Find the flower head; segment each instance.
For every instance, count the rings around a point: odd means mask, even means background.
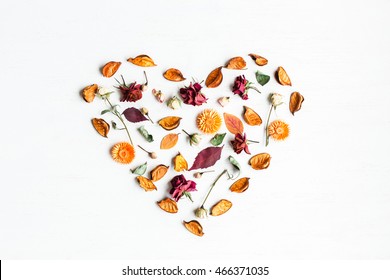
[[[130,143],[126,142],[120,142],[122,143],[118,143],[112,147],[111,151],[111,155],[114,160],[119,163],[126,164],[131,163],[133,160],[135,156],[135,152],[134,148]]]
[[[171,98],[170,98],[167,103],[167,106],[174,110],[180,108],[181,106],[181,100],[175,96]]]
[[[158,90],[154,89],[153,88],[152,93],[156,98],[158,102],[163,103],[165,100],[165,94],[160,91],[162,90]]]
[[[207,98],[199,91],[203,88],[202,87],[199,83],[193,83],[195,84],[189,83],[191,84],[187,87],[181,88],[180,91],[180,95],[182,98],[184,103],[187,104],[195,106],[199,106],[207,102]]]
[[[229,97],[222,97],[218,99],[218,103],[223,107],[224,107],[229,103],[230,99]]]
[[[273,138],[275,140],[285,140],[289,135],[289,125],[286,123],[280,120],[276,120],[269,124],[268,128],[268,132],[269,136]]]
[[[234,152],[238,154],[240,154],[243,150],[248,154],[250,154],[249,148],[247,142],[246,136],[245,132],[244,134],[237,133],[235,136],[235,138],[231,143],[233,147]]]
[[[282,104],[283,102],[283,95],[277,93],[273,93],[270,95],[270,99],[273,106],[276,107]]]
[[[207,211],[203,206],[201,207],[196,209],[195,212],[196,217],[200,218],[202,219],[207,217],[208,215]]]
[[[184,195],[189,196],[189,192],[196,191],[196,184],[195,182],[190,180],[186,180],[184,176],[182,175],[176,175],[170,182],[172,186],[170,193],[175,200],[176,202]]]
[[[142,98],[142,88],[141,90],[142,85],[135,82],[133,82],[128,85],[124,84],[125,83],[119,85],[119,89],[122,95],[120,99],[121,102],[127,101],[128,102],[135,102]]]
[[[204,133],[211,134],[216,132],[220,129],[222,122],[222,120],[218,112],[212,109],[206,109],[197,116],[197,125],[198,129]]]
[[[250,82],[244,77],[246,76],[242,75],[236,77],[233,87],[233,93],[239,95],[243,100],[247,100],[248,98],[248,91],[249,89],[253,89],[260,93],[262,93],[255,87],[251,85],[254,84]]]

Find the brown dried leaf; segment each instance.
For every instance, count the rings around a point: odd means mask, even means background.
[[[208,88],[213,88],[218,87],[221,83],[223,79],[222,68],[222,66],[213,70],[208,76],[205,83]]]
[[[160,120],[159,120],[158,124],[163,128],[168,131],[172,130],[176,128],[180,125],[181,118],[176,116],[169,116],[164,118]]]
[[[103,119],[97,118],[93,118],[92,121],[93,126],[98,133],[102,136],[107,138],[108,133],[110,129],[110,125]]]
[[[245,111],[244,114],[244,119],[246,123],[252,126],[260,125],[262,124],[262,120],[260,116],[252,109],[246,106],[244,106]]]
[[[104,65],[102,69],[102,73],[104,77],[111,77],[116,73],[119,68],[121,64],[121,62],[110,61]]]
[[[231,58],[227,63],[225,67],[228,69],[240,70],[245,68],[246,67],[246,63],[245,60],[241,57],[233,57],[235,58]]]
[[[292,85],[291,81],[284,68],[280,66],[277,71],[277,77],[280,84],[286,86],[284,85],[290,86]]]
[[[248,55],[254,60],[257,65],[262,66],[266,65],[268,62],[268,60],[267,59],[256,54],[251,53],[251,54]]]
[[[145,177],[141,176],[138,176],[136,177],[141,187],[146,191],[150,191],[157,190],[157,189],[153,182],[149,179]]]
[[[199,236],[203,236],[204,235],[203,230],[203,228],[199,222],[195,220],[193,220],[189,222],[183,221],[184,226],[186,227],[188,231],[189,231],[195,235]]]
[[[223,214],[227,212],[232,206],[232,202],[229,202],[231,201],[225,199],[221,199],[219,202],[214,205],[211,209],[211,215],[214,216],[218,216]]]
[[[243,177],[234,182],[230,187],[230,191],[234,192],[241,193],[247,190],[249,186],[249,179],[251,179],[247,177]]]
[[[271,156],[267,153],[261,153],[254,156],[250,159],[249,163],[253,169],[258,170],[260,170],[268,168],[270,164]]]
[[[149,67],[156,66],[152,58],[151,58],[147,55],[141,54],[143,55],[139,55],[134,58],[129,58],[127,61],[132,63],[138,66],[145,67]]]
[[[176,213],[178,212],[178,208],[177,203],[173,200],[169,198],[165,198],[157,203],[160,208],[165,211],[169,213]]]
[[[184,80],[187,78],[184,78],[184,77],[180,70],[173,68],[169,68],[171,69],[166,70],[163,75],[164,77],[165,78],[170,81],[179,82]]]
[[[242,134],[244,130],[244,127],[242,121],[237,117],[231,114],[225,113],[224,114],[223,113],[224,117],[225,124],[228,130],[233,134],[238,134],[236,133]]]
[[[174,147],[177,144],[178,140],[178,134],[171,133],[163,137],[160,144],[160,149],[170,149]]]
[[[169,168],[170,167],[161,164],[156,167],[150,172],[151,179],[154,183],[155,182],[159,180],[164,177],[167,172]]]
[[[98,86],[97,84],[94,84],[87,86],[83,89],[82,94],[85,101],[89,103],[93,101],[98,90]]]
[[[290,101],[289,106],[290,111],[294,116],[294,113],[300,110],[303,102],[304,101],[304,97],[298,92],[293,92],[290,97]]]
[[[188,170],[188,164],[185,158],[179,153],[179,154],[175,156],[173,160],[174,166],[174,170],[178,172],[182,172],[183,171]]]

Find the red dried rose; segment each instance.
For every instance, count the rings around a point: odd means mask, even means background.
[[[189,193],[189,192],[194,191],[196,191],[196,184],[195,182],[190,180],[186,180],[184,176],[182,175],[176,175],[170,182],[172,186],[170,193],[175,200],[176,202],[184,195],[186,196],[192,201],[191,197]]]
[[[235,94],[239,95],[243,100],[247,100],[248,98],[248,91],[249,89],[253,89],[260,93],[262,93],[255,87],[251,85],[254,83],[249,82],[245,77],[244,75],[236,77],[236,78],[234,83],[232,92]]]
[[[250,154],[249,148],[247,143],[246,134],[244,133],[243,135],[239,133],[237,133],[236,135],[235,133],[235,138],[231,143],[233,147],[233,149],[235,153],[240,154],[243,150],[248,154]]]
[[[180,95],[182,98],[184,103],[187,104],[195,106],[199,106],[207,102],[207,98],[199,91],[203,88],[202,87],[199,83],[193,83],[195,84],[189,83],[191,84],[187,87],[181,88],[180,91]]]
[[[140,99],[142,98],[142,85],[135,82],[134,83],[130,83],[128,86],[124,83],[119,86],[119,89],[122,95],[120,99],[121,102],[127,101],[128,102],[135,102]]]

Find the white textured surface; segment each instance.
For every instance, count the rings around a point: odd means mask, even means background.
[[[178,1],[107,1],[60,3],[41,1],[17,1],[2,3],[0,59],[2,130],[0,156],[0,258],[140,259],[191,258],[238,259],[244,258],[331,259],[390,258],[390,232],[389,103],[390,26],[388,1]],[[159,66],[148,70],[151,88],[161,88],[169,95],[176,93],[180,85],[165,81],[160,74],[168,67],[180,68],[188,78],[204,79],[210,71],[231,57],[241,55],[247,60],[248,70],[241,72],[254,81],[255,64],[245,55],[250,52],[262,54],[271,62],[262,70],[269,74],[281,64],[285,67],[294,83],[292,88],[281,87],[274,82],[263,88],[263,96],[251,91],[249,105],[256,108],[265,121],[267,111],[266,94],[274,90],[288,96],[292,90],[299,90],[306,98],[301,111],[291,118],[286,105],[277,113],[291,124],[292,135],[285,143],[272,143],[267,149],[262,145],[250,145],[252,153],[267,151],[273,155],[271,167],[263,172],[253,172],[246,167],[247,155],[236,156],[245,167],[243,175],[251,177],[251,188],[242,195],[230,194],[223,183],[217,186],[210,199],[210,205],[223,196],[235,203],[229,214],[203,222],[206,234],[202,239],[188,234],[180,223],[193,217],[191,211],[198,205],[180,200],[180,214],[168,215],[155,206],[155,202],[166,195],[168,178],[158,183],[159,192],[145,194],[135,183],[126,166],[120,166],[111,161],[108,151],[111,145],[126,138],[121,132],[114,132],[108,140],[100,137],[93,131],[89,119],[97,116],[104,106],[101,101],[85,104],[79,96],[79,89],[93,82],[109,86],[114,82],[100,77],[99,66],[110,60],[121,60],[142,53],[151,55]],[[224,111],[215,102],[217,97],[230,94],[229,87],[238,72],[224,70],[224,82],[220,88],[203,90],[210,99],[207,106],[179,112],[186,116],[181,127],[195,132],[193,117],[201,109],[212,106]],[[154,120],[171,112],[155,102],[149,93],[137,106],[147,105]],[[142,80],[142,70],[125,62],[120,70],[129,80]],[[199,192],[193,196],[199,203],[215,174],[208,174],[199,184]],[[169,164],[173,151],[159,151],[160,160],[151,162],[150,167],[160,163]],[[226,106],[226,112],[241,114],[241,102]],[[180,148],[191,163],[197,149]],[[163,130],[149,126],[156,138],[156,150]],[[251,139],[262,138],[259,130],[246,128]],[[137,161],[131,167],[146,160],[138,151]],[[221,171],[228,162],[221,160],[216,168]],[[222,159],[233,152],[227,144]],[[137,132],[133,132],[135,142],[143,143]],[[180,139],[180,147],[186,147],[184,137]]]

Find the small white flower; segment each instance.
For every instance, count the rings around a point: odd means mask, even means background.
[[[197,133],[195,133],[191,135],[190,140],[190,145],[193,146],[197,146],[200,142],[202,139],[201,135]]]
[[[276,93],[272,93],[270,97],[272,105],[275,107],[276,107],[282,104],[283,102],[283,95]]]
[[[98,95],[103,96],[107,94],[109,94],[113,92],[113,91],[107,88],[103,87],[99,87],[98,90]]]
[[[206,218],[208,216],[207,211],[204,207],[203,209],[203,206],[201,207],[197,209],[196,209],[195,213],[196,217],[197,217],[201,219]]]
[[[175,96],[171,98],[168,101],[168,102],[167,106],[170,107],[170,108],[176,110],[174,109],[179,109],[181,106],[181,100],[179,99]]]
[[[218,99],[218,103],[223,107],[225,107],[230,101],[230,97],[222,97]]]

